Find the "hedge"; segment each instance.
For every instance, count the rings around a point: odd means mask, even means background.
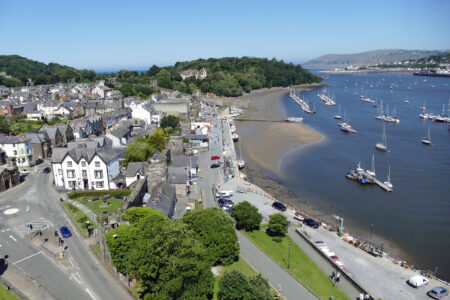
[[[75,199],[75,198],[84,196],[99,197],[106,195],[114,196],[118,195],[123,196],[128,196],[131,192],[132,191],[127,189],[123,189],[121,190],[95,190],[79,191],[69,192],[68,194],[68,198],[71,199]]]

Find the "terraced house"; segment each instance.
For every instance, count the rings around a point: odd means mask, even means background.
[[[0,148],[5,152],[7,157],[11,159],[15,160],[17,167],[28,167],[34,164],[33,150],[32,147],[31,140],[24,135],[19,135],[17,136],[5,136],[0,138]]]
[[[115,177],[120,174],[119,161],[120,152],[110,148],[99,149],[89,148],[77,148],[73,149],[65,148],[54,148],[51,161],[53,172],[55,186],[59,189],[66,190],[102,190],[115,189],[116,187],[112,180]]]

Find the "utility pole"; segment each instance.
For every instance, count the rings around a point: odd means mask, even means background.
[[[290,254],[291,246],[291,242],[289,242],[288,253],[288,270],[290,270]]]
[[[374,225],[372,223],[370,226],[370,246],[372,246],[372,237],[373,229]]]

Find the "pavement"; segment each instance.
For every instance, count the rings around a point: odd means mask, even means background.
[[[86,243],[77,233],[60,207],[59,194],[52,188],[52,174],[43,174],[42,169],[47,165],[41,165],[31,169],[25,183],[11,191],[0,194],[0,250],[1,256],[7,257],[7,263],[22,273],[22,282],[19,276],[12,276],[15,282],[9,281],[14,286],[24,286],[28,280],[34,282],[49,294],[44,299],[132,299],[123,286],[103,268],[91,254]],[[64,240],[64,258],[58,260],[54,254],[40,246],[31,238],[37,230],[58,230],[61,225],[69,226],[73,236]],[[34,299],[36,293],[31,289],[20,290],[28,297]],[[6,268],[3,275],[7,277],[14,268]],[[32,231],[27,225],[32,224]]]
[[[375,299],[431,299],[425,294],[435,286],[443,286],[450,290],[450,286],[444,284],[432,278],[428,285],[417,288],[413,288],[406,283],[409,278],[419,273],[410,269],[406,269],[393,263],[388,257],[374,257],[342,240],[334,232],[330,232],[323,228],[315,229],[303,225],[302,230],[309,236],[312,241],[324,241],[329,249],[334,252],[344,264],[345,272],[366,288]],[[297,241],[302,238],[297,235],[292,227],[289,231],[289,235]],[[301,246],[304,250],[308,248]]]

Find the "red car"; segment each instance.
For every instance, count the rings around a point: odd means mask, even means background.
[[[221,158],[218,156],[213,156],[212,155],[211,160],[217,160]]]
[[[337,256],[332,256],[330,258],[334,261],[336,261],[340,258]]]

